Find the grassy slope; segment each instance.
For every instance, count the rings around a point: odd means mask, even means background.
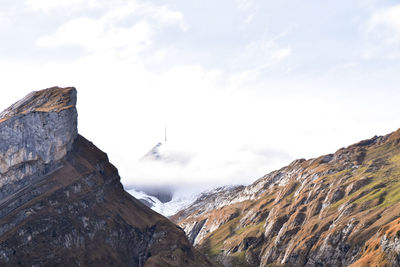
[[[343,170],[333,174],[326,175],[313,182],[318,183],[328,184],[335,180],[347,177],[343,187],[345,187],[357,181],[364,179],[368,179],[368,183],[357,190],[347,195],[338,201],[332,204],[326,209],[327,217],[336,217],[342,204],[354,203],[356,206],[354,213],[366,211],[371,215],[370,217],[366,216],[367,221],[372,215],[379,214],[378,218],[383,217],[365,231],[365,235],[372,235],[376,229],[382,229],[383,225],[400,216],[397,212],[398,210],[397,205],[400,201],[400,148],[397,141],[390,141],[378,146],[372,146],[365,151],[362,163],[356,168]],[[240,226],[239,222],[245,214],[243,211],[238,217],[228,222],[208,236],[200,249],[212,258],[216,259],[223,251],[227,252],[236,246],[239,246],[241,241],[248,237],[256,237],[263,234],[264,230],[264,221],[242,227]],[[377,249],[372,251],[371,244],[359,261],[364,266],[370,266],[367,262],[371,262],[371,266],[376,262],[379,266],[384,266],[387,262],[383,253]],[[250,204],[251,207],[258,206],[262,207],[261,213],[269,212],[272,207],[270,199],[275,197],[275,194],[269,194]],[[229,254],[233,259],[234,266],[245,266],[245,251],[237,251]],[[291,206],[297,200],[293,197],[294,191],[285,197],[284,202]],[[321,164],[313,167],[320,170],[328,168],[327,164]],[[363,261],[362,257],[373,258],[377,260],[372,261],[369,260]],[[400,229],[400,225],[396,225],[396,229]],[[361,242],[365,241],[363,236]],[[313,219],[308,222],[312,223]]]

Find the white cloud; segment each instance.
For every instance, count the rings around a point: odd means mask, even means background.
[[[130,16],[140,16],[149,20],[155,21],[159,23],[174,23],[180,26],[183,31],[189,29],[184,20],[184,17],[182,13],[171,9],[164,5],[155,5],[151,3],[139,1],[129,2],[130,3],[123,2],[120,5],[114,6],[108,9],[109,10],[102,19],[107,21],[116,20]]]
[[[280,61],[290,56],[292,51],[290,47],[287,46],[287,47],[280,48],[275,51],[271,55],[271,59],[275,60]]]
[[[251,22],[254,18],[255,17],[255,13],[251,13],[253,14],[249,14],[243,22],[244,24],[248,24],[251,23]]]
[[[366,24],[366,30],[368,34],[368,38],[366,48],[363,53],[363,57],[366,59],[376,58],[397,59],[400,57],[400,5],[397,5],[382,9],[375,12],[368,20]]]
[[[107,20],[99,20],[88,18],[78,18],[70,21],[60,27],[54,34],[40,38],[37,42],[38,46],[50,47],[54,47],[66,45],[77,45],[82,47],[91,53],[98,52],[107,52],[118,51],[123,52],[129,50],[132,56],[135,56],[142,51],[151,45],[151,40],[152,30],[150,25],[145,21],[141,21],[129,27],[118,27],[112,24]]]
[[[395,104],[398,94],[376,98],[388,86],[396,87],[399,83],[389,74],[378,74],[379,67],[372,66],[374,75],[367,71],[355,77],[351,71],[353,63],[344,71],[348,75],[322,75],[327,58],[347,56],[342,54],[314,53],[318,47],[325,51],[332,51],[331,46],[318,40],[331,36],[317,34],[333,27],[340,32],[352,26],[345,17],[342,23],[328,25],[324,23],[311,27],[309,6],[303,5],[306,10],[294,10],[284,1],[274,4],[255,2],[242,0],[232,4],[231,9],[220,6],[220,10],[197,9],[178,1],[174,9],[151,1],[78,1],[60,1],[28,0],[30,7],[38,12],[29,12],[29,20],[19,14],[18,20],[35,21],[38,29],[17,26],[29,30],[29,34],[19,36],[37,38],[40,60],[35,55],[22,53],[21,63],[9,58],[0,60],[1,84],[5,91],[0,101],[4,108],[30,91],[57,85],[78,87],[79,132],[109,154],[111,160],[118,168],[125,185],[162,182],[181,183],[247,183],[273,169],[283,166],[290,157],[309,157],[331,152],[340,147],[370,136],[387,132],[396,127],[399,105]],[[135,162],[163,137],[164,122],[168,122],[171,149],[190,155],[190,163],[180,166],[158,164],[147,166]],[[395,16],[390,15],[389,22],[377,15],[371,22],[370,31],[376,33],[379,27],[396,31]],[[47,13],[46,19],[63,22],[57,28],[39,27],[43,14],[39,12]],[[335,36],[339,41],[345,43],[354,42],[357,49],[363,44],[352,35]],[[70,58],[68,45],[81,47],[87,52]],[[291,62],[294,66],[301,65],[302,72],[281,75]],[[271,26],[264,20],[252,19],[262,11],[269,11]],[[288,34],[284,31],[291,28],[287,21],[301,24]],[[65,52],[67,60],[53,57],[55,49],[59,55]],[[218,62],[203,60],[203,55],[215,58]],[[246,18],[251,24],[240,28]],[[373,100],[376,108],[372,109],[367,105]],[[345,62],[359,62],[351,57]],[[214,2],[208,1],[209,6],[214,7]],[[31,44],[23,38],[22,44]],[[363,70],[363,62],[357,69]],[[353,14],[360,14],[356,8]],[[270,35],[283,32],[275,37]]]
[[[246,11],[252,8],[253,8],[254,5],[253,0],[236,0],[237,7],[241,10]]]
[[[162,6],[146,5],[142,12],[151,16],[155,19],[161,22],[166,23],[178,23],[183,31],[184,31],[188,30],[188,26],[184,21],[184,17],[182,13],[177,11],[170,10],[167,6]]]
[[[38,40],[37,44],[41,46],[56,46],[72,44],[75,45],[80,45],[86,48],[96,47],[96,45],[101,45],[100,39],[102,34],[104,33],[104,25],[98,22],[97,20],[88,18],[78,18],[70,21],[60,27],[55,34],[43,37]]]
[[[77,45],[89,52],[116,53],[136,58],[137,54],[144,51],[150,47],[152,43],[152,37],[156,29],[158,30],[171,23],[178,25],[183,30],[187,30],[187,26],[184,22],[183,15],[179,12],[170,10],[165,6],[157,6],[150,4],[146,4],[135,2],[119,5],[109,9],[99,18],[82,17],[73,19],[65,23],[58,28],[55,33],[41,37],[37,41],[37,45],[44,47],[56,47],[66,45]],[[135,18],[139,20],[133,20],[130,24],[121,26],[119,21]]]
[[[8,20],[8,19],[5,12],[1,12],[0,10],[0,22],[4,22],[4,21]]]
[[[241,71],[237,75],[244,77],[244,75],[252,79],[256,78],[262,72],[266,70],[277,66],[289,57],[291,56],[292,52],[290,45],[283,45],[278,41],[287,33],[281,33],[276,37],[268,39],[264,39],[256,40],[249,42],[244,48],[240,55],[233,59],[233,63],[236,68]]]
[[[174,148],[175,144],[166,142],[164,150],[160,153],[167,153],[174,150],[174,156],[191,154],[190,161],[183,165],[172,162],[154,161],[141,161],[133,162],[129,168],[128,174],[122,180],[126,186],[157,184],[162,185],[169,185],[174,187],[181,186],[188,186],[195,187],[200,185],[219,186],[229,184],[247,184],[253,181],[266,171],[281,167],[283,161],[286,163],[290,161],[291,157],[280,151],[266,149],[262,151],[243,147],[239,148],[235,145],[228,147],[224,146],[224,149],[217,149],[212,152],[210,150],[209,144],[202,143],[201,144],[192,143],[192,147],[181,148],[181,150]],[[184,151],[189,149],[190,152]]]
[[[254,19],[256,17],[257,9],[253,0],[236,0],[236,6],[239,11],[244,15],[243,24],[242,26],[241,24],[241,29],[243,29],[247,26],[246,25],[251,23]]]
[[[377,12],[372,16],[368,22],[368,25],[371,30],[380,32],[380,34],[385,35],[386,41],[393,42],[400,42],[400,5],[396,5],[391,7],[381,10]]]
[[[80,6],[84,6],[86,2],[91,2],[93,1],[79,0],[26,0],[26,3],[28,7],[32,9],[37,11],[48,12],[55,9],[70,8]]]
[[[132,15],[140,15],[160,22],[169,23],[174,22],[179,24],[182,30],[187,30],[188,26],[184,22],[183,14],[180,12],[172,10],[167,6],[163,5],[156,5],[148,2],[137,0],[126,1],[120,0],[121,1],[92,0],[26,0],[25,5],[32,10],[43,12],[48,14],[55,10],[61,10],[72,9],[72,11],[81,11],[87,9],[101,9],[107,11],[101,20],[108,20],[125,18]]]

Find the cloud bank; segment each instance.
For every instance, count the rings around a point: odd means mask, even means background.
[[[78,88],[79,132],[108,153],[111,160],[118,168],[124,184],[128,187],[140,184],[210,185],[248,183],[296,158],[309,158],[332,152],[340,147],[377,134],[385,134],[399,127],[398,87],[400,83],[398,53],[398,6],[389,1],[347,1],[323,2],[315,0],[307,2],[301,1],[217,1],[205,0],[200,4],[190,1],[130,1],[76,0],[68,1],[28,0],[0,3],[0,33],[3,37],[0,52],[0,65],[2,93],[0,105],[4,108],[33,90],[55,86],[74,86]],[[164,153],[177,160],[171,162],[142,163],[139,159],[164,137],[164,123],[168,123],[168,139]]]

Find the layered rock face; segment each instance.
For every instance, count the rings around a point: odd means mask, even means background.
[[[296,160],[288,166],[268,174],[249,186],[225,187],[205,193],[189,207],[174,215],[172,219],[185,230],[190,239],[199,249],[224,266],[350,266],[400,266],[400,178],[400,130],[386,136],[373,138],[339,150],[335,153],[308,160]]]
[[[41,92],[34,92],[22,99],[0,114],[0,199],[4,199],[7,196],[19,190],[25,186],[42,178],[44,173],[55,167],[55,162],[65,156],[67,151],[71,150],[73,143],[77,136],[76,90],[73,88],[52,88]]]
[[[107,155],[77,133],[76,90],[72,88],[52,88],[34,92],[12,106],[0,115],[0,265],[11,266],[21,265],[26,266],[211,266],[207,259],[194,249],[185,236],[184,232],[164,217],[152,211],[123,190],[117,170],[108,160]]]

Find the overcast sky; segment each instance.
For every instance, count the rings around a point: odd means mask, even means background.
[[[332,1],[310,0],[173,0],[135,1],[120,0],[32,0],[8,1],[0,0],[0,78],[1,89],[0,108],[4,109],[31,91],[55,86],[76,86],[78,94],[79,132],[108,154],[112,162],[118,167],[124,185],[177,183],[200,184],[248,183],[270,171],[283,166],[296,158],[308,158],[330,153],[360,140],[388,133],[400,127],[400,5],[398,1],[380,0],[340,0]],[[185,158],[184,162],[144,164],[137,161],[158,142],[164,139],[164,123],[168,124],[168,143],[163,147],[167,154]]]

